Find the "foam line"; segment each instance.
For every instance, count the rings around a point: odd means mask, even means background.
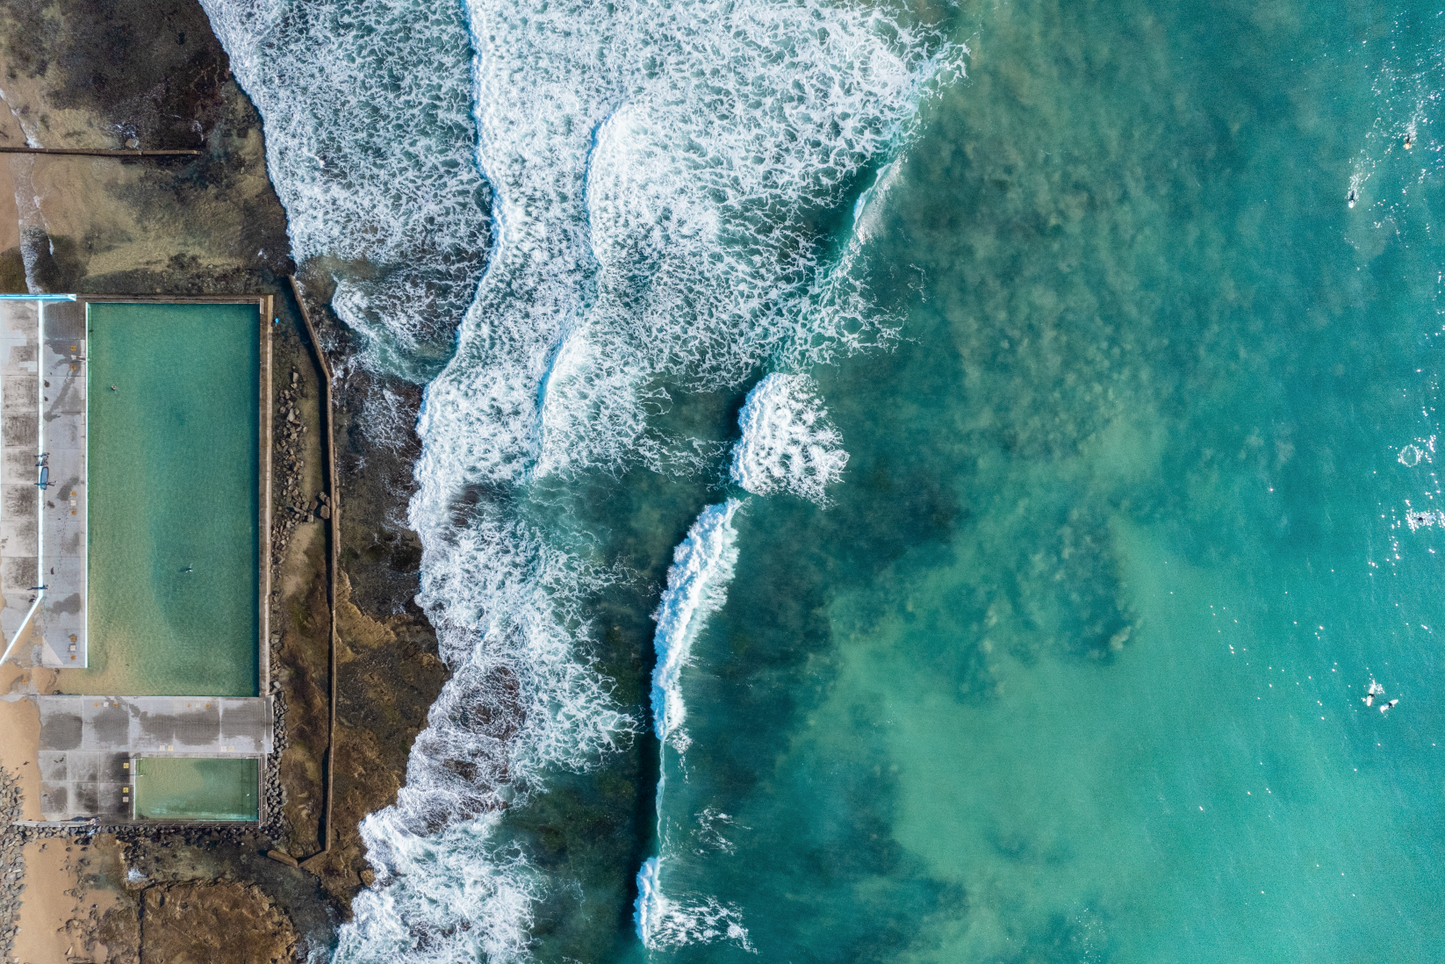
[[[680,683],[681,671],[690,662],[692,645],[708,616],[723,605],[737,559],[736,532],[731,522],[742,502],[729,498],[725,503],[709,506],[700,513],[683,541],[676,547],[666,586],[654,616],[657,626],[653,641],[656,653],[651,696],[655,730],[659,739],[682,752],[689,741],[682,728],[686,713]]]

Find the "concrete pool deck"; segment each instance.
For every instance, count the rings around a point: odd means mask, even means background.
[[[85,605],[86,583],[85,507],[86,409],[85,325],[83,307],[74,300],[0,300],[0,485],[0,624],[8,648],[26,648],[31,664],[52,668],[84,668],[88,663]]]
[[[110,821],[131,820],[133,761],[136,757],[263,758],[273,750],[272,705],[268,698],[214,698],[51,695],[36,697],[41,726],[38,760],[41,778],[41,809],[46,821],[59,822],[94,817]]]
[[[0,297],[0,628],[4,658],[45,668],[82,669],[88,666],[87,391],[87,307],[89,303],[212,303],[256,305],[260,339],[258,519],[258,696],[125,696],[59,695],[29,691],[40,712],[40,737],[34,752],[41,779],[40,807],[46,823],[96,819],[109,823],[133,820],[134,758],[263,759],[273,752],[274,707],[270,699],[269,644],[272,429],[271,332],[272,296],[210,297],[91,296]]]
[[[54,659],[53,667],[85,667],[89,662],[86,610],[87,580],[86,512],[87,406],[86,335],[84,306],[76,301],[47,302],[43,308],[41,372],[43,413],[41,439],[49,470],[47,487],[42,493],[40,524],[43,567],[39,584],[46,586],[37,616],[39,635],[44,642],[41,657]]]
[[[40,413],[39,345],[41,318],[41,301],[0,301],[0,598],[0,630],[4,631],[7,652],[33,617],[40,569],[40,552],[38,468]]]

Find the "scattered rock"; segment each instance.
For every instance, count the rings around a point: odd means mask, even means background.
[[[291,921],[283,911],[255,885],[230,881],[192,882],[146,888],[143,894],[140,933],[141,961],[224,961],[236,964],[279,964],[294,961],[298,935]]]

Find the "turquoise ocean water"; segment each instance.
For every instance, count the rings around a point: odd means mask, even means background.
[[[397,805],[364,827],[379,883],[357,900],[339,958],[353,961],[1377,962],[1440,960],[1445,945],[1444,527],[1436,470],[1445,251],[1433,217],[1440,210],[1445,24],[1434,7],[1412,3],[1033,1],[886,8],[919,33],[858,24],[859,4],[642,4],[532,13],[499,1],[467,3],[480,166],[494,193],[497,244],[454,356],[429,387],[411,520],[426,546],[422,600],[455,675],[418,743]],[[263,23],[208,2],[275,152],[323,108],[291,95],[261,54],[279,44],[303,62],[337,55],[314,38],[349,35],[355,63],[399,57],[335,26]],[[815,500],[742,481],[731,453],[754,430],[807,437]],[[310,226],[326,174],[272,161],[297,244],[325,250]],[[940,60],[917,86],[890,81],[881,59],[856,64],[860,34]],[[883,348],[810,354],[800,341],[879,341]],[[721,161],[731,135],[760,126],[748,149]],[[760,334],[759,318],[787,318],[791,335]],[[766,374],[808,378],[790,397]],[[808,61],[818,36],[849,39]]]
[[[255,695],[258,682],[258,452],[259,320],[255,304],[95,304],[89,305],[88,563],[90,667],[61,684],[75,691],[138,695]]]
[[[736,921],[748,933],[653,952],[658,959],[839,961],[1340,961],[1438,958],[1445,943],[1445,716],[1442,705],[1440,529],[1408,514],[1439,511],[1432,461],[1440,360],[1442,249],[1432,236],[1440,148],[1430,138],[1442,31],[1433,11],[1327,10],[1288,4],[1131,6],[1013,2],[973,12],[969,77],[924,107],[923,132],[905,154],[870,244],[877,289],[907,313],[899,346],[816,372],[851,459],[829,507],[754,497],[737,517],[737,574],[681,677],[692,746],[665,762],[663,885],[717,933]],[[1371,678],[1401,703],[1387,716],[1361,702]],[[1349,207],[1352,176],[1369,173]]]

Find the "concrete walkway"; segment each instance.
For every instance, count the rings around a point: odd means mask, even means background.
[[[15,642],[22,658],[45,667],[85,668],[88,664],[85,603],[86,503],[86,381],[84,305],[73,301],[0,300],[0,604],[0,627],[7,650]]]
[[[56,657],[57,665],[73,668],[88,666],[88,642],[86,634],[86,533],[86,438],[87,404],[86,320],[84,304],[76,302],[49,302],[44,305],[41,360],[43,417],[41,439],[47,456],[49,487],[45,490],[40,510],[43,567],[40,581],[47,586],[37,616],[37,629],[43,641],[41,658]]]
[[[39,342],[41,301],[0,301],[0,599],[0,628],[7,648],[32,615],[39,583],[40,559],[38,464],[40,414]],[[51,665],[59,665],[59,659],[52,653]]]

